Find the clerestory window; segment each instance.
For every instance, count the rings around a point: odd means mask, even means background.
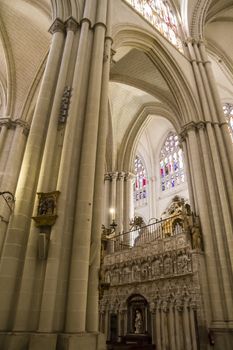
[[[233,104],[227,103],[226,103],[223,105],[223,109],[226,120],[227,121],[230,134],[232,142],[233,144]]]
[[[183,152],[179,145],[179,142],[177,134],[170,132],[167,137],[160,152],[160,170],[161,190],[164,191],[171,189],[185,182],[184,166],[183,157]]]
[[[145,168],[142,159],[138,156],[135,157],[134,166],[135,175],[134,188],[134,202],[135,206],[138,206],[146,204],[147,200],[147,176]]]
[[[129,4],[147,20],[158,30],[175,46],[182,52],[183,51],[182,47],[182,43],[179,35],[177,18],[167,0],[126,0]]]

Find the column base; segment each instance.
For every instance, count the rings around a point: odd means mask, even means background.
[[[230,328],[210,328],[209,331],[208,337],[210,348],[210,349],[214,348],[214,350],[229,350],[233,349],[233,328],[229,329]]]
[[[88,350],[106,350],[106,341],[104,333],[85,333],[71,334],[39,333],[13,332],[0,332],[0,349],[3,350],[75,350],[79,349]]]
[[[59,334],[58,339],[57,349],[55,350],[75,350],[79,349],[92,350],[106,350],[106,342],[105,335],[102,333],[80,333],[76,334]]]
[[[33,333],[35,334],[31,334],[29,346],[28,350],[42,350],[40,349],[47,350],[56,350],[57,343],[57,339],[58,335],[57,334]]]
[[[29,342],[30,338],[30,334],[29,333],[19,332],[0,332],[0,349],[3,350],[15,350],[28,349]]]

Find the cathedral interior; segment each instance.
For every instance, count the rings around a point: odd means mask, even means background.
[[[233,350],[233,74],[233,0],[0,0],[0,328],[0,350]]]

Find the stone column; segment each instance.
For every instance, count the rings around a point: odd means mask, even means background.
[[[124,336],[127,334],[128,330],[128,317],[127,310],[124,310],[123,316],[124,318]]]
[[[27,327],[28,317],[40,318],[38,328],[39,330],[50,332],[61,323],[61,301],[65,288],[62,273],[60,268],[61,264],[65,264],[65,254],[61,255],[61,251],[66,248],[68,239],[61,238],[60,233],[56,228],[63,229],[60,219],[60,215],[58,216],[59,225],[55,225],[52,229],[49,238],[49,248],[47,262],[47,267],[45,261],[40,263],[41,271],[38,267],[38,257],[35,253],[38,245],[38,228],[32,223],[30,231],[26,255],[17,311],[15,321],[15,329],[22,330]],[[38,186],[37,190],[40,192],[48,192],[56,189],[56,184],[51,184],[51,179],[57,177],[57,169],[51,168],[54,163],[57,155],[57,135],[59,134],[58,127],[58,119],[63,93],[67,80],[68,64],[70,72],[75,69],[70,64],[71,49],[73,48],[74,34],[77,29],[77,24],[73,19],[69,19],[66,23],[67,36],[66,37],[54,98],[45,146]],[[41,299],[39,303],[34,302],[33,316],[31,312],[31,303],[33,299],[36,300]],[[58,289],[60,293],[60,302],[55,305]],[[64,287],[59,289],[59,281]],[[34,288],[35,283],[37,286],[36,294]],[[36,200],[34,211],[36,211],[37,205]],[[66,208],[69,203],[66,198]],[[72,178],[68,176],[70,183]],[[62,233],[66,235],[62,229]],[[40,275],[40,280],[37,276]]]
[[[192,350],[197,350],[197,339],[195,323],[195,319],[194,314],[196,307],[193,305],[191,305],[190,310],[189,317],[190,315],[190,324],[191,330],[192,346]]]
[[[123,231],[123,215],[124,197],[124,178],[125,174],[124,172],[120,172],[118,173],[117,184],[117,201],[116,212],[116,216],[117,230],[118,233],[122,233]],[[122,240],[123,237],[119,238]]]
[[[179,350],[183,350],[183,347],[181,345],[180,337],[183,337],[183,335],[180,329],[181,328],[182,330],[182,325],[180,323],[180,319],[179,314],[181,313],[182,309],[183,308],[179,305],[176,305],[175,308],[174,313],[175,311],[175,339],[176,349]]]
[[[104,177],[104,183],[105,185],[104,190],[105,200],[104,213],[104,217],[103,222],[106,227],[109,227],[110,223],[109,217],[110,201],[110,197],[111,175],[110,177],[109,173],[106,173]]]
[[[185,138],[181,133],[180,138],[181,147],[183,150],[185,161],[185,173],[187,180],[188,185],[189,193],[190,204],[193,212],[197,213],[197,205],[195,201],[195,194],[193,185],[194,181],[193,181],[190,161],[189,156],[190,152],[188,150]]]
[[[213,219],[215,231],[212,232],[212,237],[215,248],[215,255],[218,262],[218,266],[221,268],[221,272],[219,274],[219,279],[221,280],[222,292],[224,293],[225,313],[228,313],[228,311],[233,310],[233,298],[230,297],[231,289],[229,291],[229,286],[232,283],[231,278],[231,274],[232,272],[230,267],[229,260],[232,259],[232,267],[233,265],[233,257],[229,257],[224,246],[226,240],[225,237],[223,224],[221,216],[221,208],[218,201],[218,195],[216,192],[216,184],[214,184],[211,168],[211,162],[208,156],[208,149],[205,136],[205,128],[203,123],[198,125],[198,129],[202,148],[203,152],[204,165],[206,173],[207,179],[207,187],[209,190],[210,206],[212,210]],[[217,234],[222,231],[221,235]],[[229,315],[226,317],[231,318]]]
[[[184,303],[183,315],[184,333],[185,345],[185,349],[187,350],[191,349],[191,335],[190,331],[189,314],[189,308],[187,304],[188,303]]]
[[[108,127],[108,102],[109,82],[109,78],[111,55],[111,48],[112,40],[107,31],[106,35],[104,53],[104,60],[102,78],[102,86],[100,103],[98,135],[95,174],[95,182],[93,206],[92,222],[91,243],[89,266],[88,292],[87,299],[87,307],[86,330],[92,332],[98,332],[99,294],[99,277],[101,245],[101,237],[102,229],[101,231],[104,203],[103,195],[104,193],[104,173],[106,150],[106,143]],[[110,28],[110,17],[108,16],[107,28]],[[108,8],[108,14],[109,12],[109,6]]]
[[[67,85],[67,80],[68,70],[74,70],[74,67],[70,66],[71,53],[73,48],[73,43],[75,34],[77,30],[77,23],[73,18],[69,18],[66,24],[66,29],[67,33],[60,67],[59,74],[54,97],[49,123],[41,167],[39,180],[38,185],[38,192],[44,191],[45,192],[53,191],[56,184],[51,184],[51,179],[53,178],[52,174],[54,174],[54,165],[56,157],[57,151],[56,143],[57,139],[59,118],[64,90]],[[71,89],[71,85],[67,87]]]
[[[159,306],[157,306],[156,311],[156,349],[158,350],[162,350],[161,338],[162,334],[161,327],[161,310]]]
[[[207,277],[209,284],[210,290],[209,288],[210,298],[205,298],[206,309],[208,310],[212,309],[213,314],[213,318],[217,320],[223,316],[222,301],[222,296],[220,292],[221,287],[220,287],[219,283],[216,283],[216,277],[219,278],[219,272],[218,271],[219,267],[215,258],[215,250],[213,242],[213,238],[212,227],[210,220],[212,220],[211,215],[209,209],[209,204],[206,195],[206,185],[205,187],[206,180],[204,177],[203,163],[201,162],[202,156],[198,143],[197,137],[195,129],[195,125],[191,124],[186,130],[187,134],[186,140],[190,151],[190,161],[193,173],[193,177],[195,180],[195,193],[198,199],[198,206],[201,223],[203,232],[203,236],[205,248],[206,258],[207,273]],[[217,276],[215,275],[217,270]],[[211,306],[208,304],[211,303]]]
[[[13,195],[16,189],[17,181],[20,170],[24,151],[28,133],[29,127],[25,121],[19,120],[10,123],[11,127],[14,131],[13,139],[10,148],[6,165],[4,170],[4,174],[2,178],[0,189],[2,191],[10,191]],[[1,231],[0,240],[0,252],[2,251],[5,235],[11,213],[9,208],[4,200],[0,200],[0,217],[2,218],[0,222],[0,233]],[[14,168],[14,171],[11,169]]]
[[[12,304],[16,299],[15,292],[15,287],[22,268],[21,260],[24,255],[28,236],[28,231],[35,194],[38,169],[39,169],[45,136],[47,128],[50,108],[58,73],[58,67],[60,63],[64,40],[63,24],[60,20],[56,20],[51,28],[51,32],[53,33],[51,46],[44,74],[41,85],[37,103],[34,114],[29,134],[16,192],[16,202],[14,214],[9,225],[3,250],[1,262],[1,268],[2,274],[1,279],[1,283],[8,285],[8,292],[0,291],[2,303],[0,314],[0,329],[8,329],[9,321],[9,314],[13,315]]]
[[[117,172],[112,172],[110,173],[109,174],[111,179],[110,186],[110,208],[108,212],[109,218],[109,223],[111,224],[114,219],[115,221],[116,215],[116,186],[118,174]],[[113,253],[117,247],[117,241],[116,243],[114,238],[108,242],[108,248],[107,248],[109,253]],[[118,228],[117,226],[116,231]],[[113,212],[110,212],[111,211]]]
[[[170,305],[169,309],[168,318],[169,336],[169,345],[171,350],[176,350],[175,335],[175,329],[174,314],[174,310],[173,305]],[[178,348],[177,350],[179,350]]]
[[[0,118],[0,128],[1,126],[0,133],[0,158],[1,156],[2,158],[3,149],[4,151],[4,146],[8,129],[10,124],[10,119],[8,118]],[[1,161],[1,158],[0,159]]]
[[[85,332],[86,328],[87,305],[88,285],[89,263],[91,240],[93,206],[97,144],[101,90],[104,49],[104,43],[106,28],[105,24],[106,20],[107,5],[107,1],[103,0],[100,4],[98,8],[94,30],[92,57],[90,69],[90,75],[85,117],[80,163],[79,176],[73,238],[68,294],[67,303],[66,332]]]
[[[123,219],[124,225],[124,232],[128,232],[129,230],[129,224],[131,220],[132,220],[134,216],[133,197],[133,184],[132,179],[133,181],[134,176],[133,174],[128,172],[125,176],[125,193],[124,204],[125,202],[124,209],[124,221]],[[130,239],[129,235],[124,235],[124,240],[125,244],[129,244],[130,243]]]
[[[203,40],[199,40],[199,47],[201,58],[202,58],[209,85],[213,100],[213,104],[215,105],[216,111],[216,115],[219,125],[215,123],[215,128],[218,140],[218,144],[223,146],[221,152],[221,157],[224,162],[224,166],[222,167],[228,169],[230,163],[231,172],[233,173],[233,167],[232,150],[230,137],[228,127],[224,115],[223,110],[220,99],[219,93],[217,89],[217,85],[213,73],[210,60],[208,59],[205,47]],[[227,154],[227,158],[226,156],[223,145],[222,145],[222,141],[224,142]],[[220,139],[222,135],[223,140]]]

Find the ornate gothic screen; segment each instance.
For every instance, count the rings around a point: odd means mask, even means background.
[[[233,105],[229,103],[225,103],[223,106],[223,109],[226,120],[228,124],[229,131],[231,136],[232,141],[233,143]]]
[[[178,25],[176,17],[171,8],[167,0],[125,0],[158,30],[175,46],[181,51],[183,51],[182,47],[182,43],[178,33]]]
[[[174,132],[170,132],[167,137],[161,150],[160,155],[160,168],[161,190],[166,191],[179,185],[185,181],[184,169],[183,158],[183,154],[182,150],[179,146],[178,136]]]
[[[139,206],[147,203],[147,180],[146,171],[141,158],[138,156],[135,157],[134,168],[135,174],[136,176],[134,184],[134,202],[135,206]]]

